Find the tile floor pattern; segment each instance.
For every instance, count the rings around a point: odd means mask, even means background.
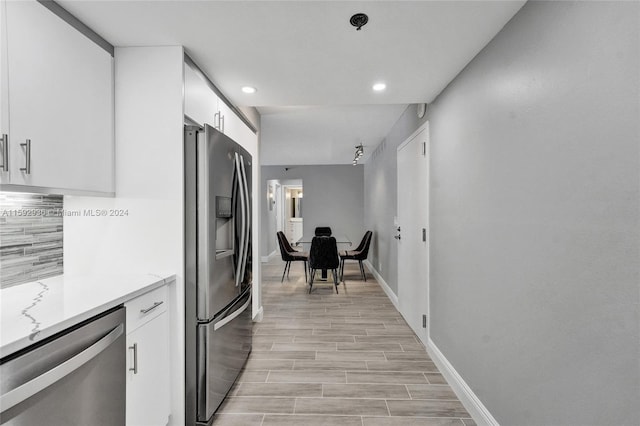
[[[404,426],[409,425],[468,426],[476,425],[435,366],[422,345],[370,273],[366,282],[362,281],[356,262],[348,263],[345,272],[346,285],[340,283],[339,294],[335,293],[332,283],[316,282],[311,295],[305,282],[302,262],[293,262],[289,279],[280,284],[284,263],[278,259],[262,266],[264,320],[254,324],[253,350],[236,384],[219,409],[213,424],[226,426],[279,425]]]

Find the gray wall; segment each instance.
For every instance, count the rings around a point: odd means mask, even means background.
[[[640,155],[639,4],[635,2],[529,2],[431,105],[427,116],[431,130],[431,283],[431,338],[494,416],[503,425],[603,425],[640,424],[640,271]],[[367,209],[387,197],[375,192],[380,181],[395,179],[395,158],[384,158],[384,171],[368,164],[366,175]],[[388,217],[367,214],[366,225],[381,224],[379,239],[389,241]],[[404,117],[403,132],[395,128],[393,134],[411,134],[419,125]],[[386,156],[395,156],[395,136],[387,139]]]
[[[270,232],[270,212],[266,203],[267,185],[268,180],[277,179],[283,181],[297,179],[302,179],[304,193],[303,204],[303,231],[305,235],[312,235],[316,226],[328,225],[332,227],[334,235],[347,234],[356,245],[364,233],[363,217],[364,197],[364,167],[360,165],[304,165],[304,166],[261,166],[261,201],[262,206],[261,225],[262,232],[261,245],[261,255],[266,256],[276,249],[273,236],[266,233]],[[290,169],[285,172],[285,167]]]

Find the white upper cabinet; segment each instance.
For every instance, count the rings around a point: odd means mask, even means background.
[[[2,138],[0,141],[0,183],[7,183],[9,176],[8,169],[9,165],[8,152],[8,140],[5,140],[5,134],[8,133],[9,125],[8,102],[7,45],[6,31],[6,2],[0,0],[0,137]],[[6,137],[8,139],[8,134]]]
[[[235,141],[243,145],[241,139],[242,132],[242,128],[247,128],[245,124],[242,121],[224,102],[220,101],[219,104],[219,108],[220,114],[222,118],[221,131]]]
[[[185,62],[185,80],[184,87],[185,107],[185,115],[200,125],[202,125],[206,123],[219,130],[246,148],[250,150],[250,147],[256,144],[256,135],[224,101],[218,97],[202,75],[191,66],[189,62]]]
[[[114,99],[113,58],[109,53],[36,1],[11,1],[2,3],[6,6],[3,25],[6,25],[6,39],[2,54],[2,79],[7,81],[7,90],[2,91],[3,119],[1,133],[9,134],[9,172],[3,174],[3,184],[50,188],[63,193],[114,193]],[[8,124],[4,118],[6,101],[8,105]]]
[[[199,124],[202,125],[206,123],[213,126],[218,124],[213,122],[218,112],[218,97],[210,88],[202,77],[185,62],[185,81],[184,85],[185,107],[185,115]]]

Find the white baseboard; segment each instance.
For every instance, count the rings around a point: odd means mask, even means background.
[[[430,356],[455,393],[458,397],[478,426],[499,426],[499,424],[455,369],[438,348],[433,341],[429,337],[427,345],[427,351]]]
[[[437,347],[433,341],[429,338],[426,345],[428,353],[440,371],[478,426],[499,426],[499,424],[451,364]],[[391,289],[379,273],[367,259],[364,263],[374,276],[381,287],[387,295],[398,311],[400,311],[397,296]]]
[[[264,312],[262,305],[258,310],[253,316],[253,322],[261,322],[263,318]]]
[[[372,273],[381,287],[387,295],[393,304],[396,309],[399,310],[398,297],[391,289],[383,278],[370,262],[369,260],[365,260],[364,263],[367,267]]]
[[[267,256],[262,256],[261,258],[261,262],[263,263],[267,263],[277,256],[279,251],[275,250]]]

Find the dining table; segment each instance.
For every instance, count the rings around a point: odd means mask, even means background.
[[[345,234],[339,234],[335,235],[330,235],[335,238],[337,244],[344,244],[349,246],[353,245],[351,239]],[[303,246],[308,251],[307,247],[304,246],[304,244],[309,244],[309,247],[315,235],[311,234],[309,235],[305,235],[301,238],[295,242],[296,246]],[[326,281],[327,279],[327,270],[322,268],[321,275],[320,279]]]
[[[333,236],[336,240],[337,244],[348,244],[349,246],[353,245],[351,240],[347,235],[343,234],[341,235],[330,235]],[[303,235],[303,237],[296,241],[296,245],[305,244],[311,244],[314,235],[306,236],[308,235]]]

